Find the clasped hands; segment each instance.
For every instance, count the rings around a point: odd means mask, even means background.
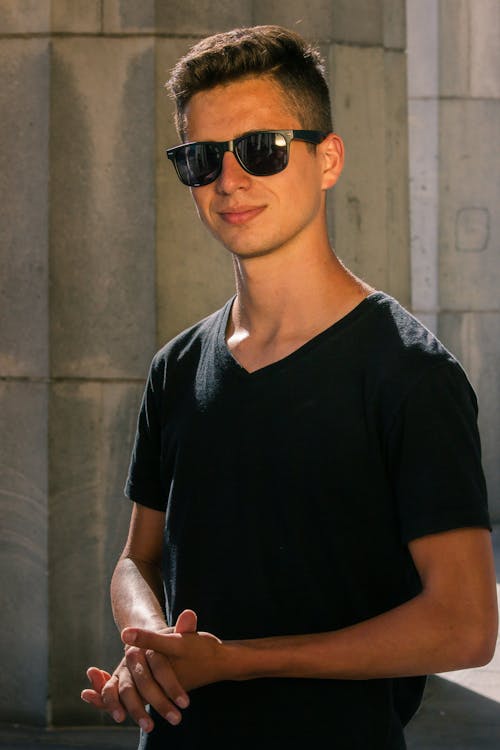
[[[146,732],[150,732],[155,725],[145,706],[150,705],[171,724],[176,725],[182,720],[181,710],[189,706],[189,690],[224,679],[218,662],[222,643],[215,635],[197,631],[197,616],[192,610],[184,610],[179,616],[174,627],[159,633],[137,628],[125,628],[120,635],[125,646],[125,655],[112,674],[96,667],[91,667],[86,671],[93,688],[82,690],[81,699],[108,713],[118,722],[124,721],[127,714]]]

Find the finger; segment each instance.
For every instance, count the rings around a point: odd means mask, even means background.
[[[92,685],[92,688],[99,693],[100,693],[102,689],[106,683],[112,676],[106,671],[96,667],[90,667],[86,673],[88,678]]]
[[[141,720],[149,718],[149,714],[144,713],[144,704],[148,704],[152,707],[171,724],[177,724],[183,719],[179,709],[173,702],[172,697],[166,694],[151,671],[144,650],[132,647],[128,650],[126,656],[127,667],[132,681],[120,677],[120,700],[134,720],[142,727]],[[180,705],[187,705],[186,696],[174,677],[176,689],[173,696],[179,699]]]
[[[178,652],[176,647],[180,633],[176,633],[162,634],[147,630],[136,628],[125,628],[121,634],[122,641],[126,644],[135,646],[145,650],[151,649],[168,656],[173,656]]]
[[[187,693],[179,681],[175,672],[168,658],[152,650],[146,650],[145,654],[152,674],[156,682],[161,688],[164,694],[170,698],[179,708],[184,709],[188,707],[190,701]]]
[[[174,630],[174,632],[179,633],[196,632],[197,626],[197,617],[196,613],[192,610],[187,609],[182,611],[177,619]]]
[[[81,699],[85,702],[92,705],[96,708],[100,710],[106,710],[100,694],[101,693],[91,689],[85,689],[81,691]]]
[[[110,714],[115,721],[119,723],[125,720],[127,714],[126,709],[121,702],[119,692],[119,678],[117,672],[120,670],[116,670],[109,680],[105,683],[100,692],[101,699],[105,710]]]

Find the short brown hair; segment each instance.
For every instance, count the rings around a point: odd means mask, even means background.
[[[296,114],[303,128],[330,132],[332,128],[332,118],[328,85],[326,80],[324,64],[318,50],[308,43],[297,33],[277,25],[263,25],[238,28],[210,36],[197,43],[175,65],[166,86],[175,102],[176,110],[175,122],[179,135],[185,138],[185,107],[192,96],[198,92],[243,78],[258,75],[266,75],[277,83],[290,102],[292,111]]]

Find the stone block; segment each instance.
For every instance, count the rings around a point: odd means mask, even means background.
[[[136,0],[103,0],[102,15],[103,32],[107,33],[142,32],[147,32],[151,33],[155,31],[155,8],[156,4],[155,0],[141,0],[141,3]],[[165,4],[171,7],[172,3]],[[164,1],[160,2],[165,5]]]
[[[410,181],[411,265],[412,291],[412,309],[419,312],[436,313],[439,303],[438,265],[439,205],[438,187],[439,181],[438,169],[439,127],[438,119],[439,107],[438,99],[410,99],[408,112]]]
[[[438,330],[438,313],[429,313],[425,311],[419,310],[418,308],[412,307],[412,314],[430,331],[437,336]]]
[[[112,670],[122,656],[122,648],[112,616],[109,599],[109,585],[113,569],[125,542],[132,505],[123,494],[141,394],[143,389],[142,383],[79,383],[59,382],[52,386],[50,402],[50,539],[49,558],[51,623],[50,628],[50,691],[54,724],[95,724],[97,716],[79,698],[80,690],[87,685],[85,671],[92,664]]]
[[[346,158],[344,171],[330,195],[332,237],[334,246],[338,255],[352,271],[377,288],[390,291],[388,262],[387,229],[386,123],[384,51],[380,48],[358,48],[347,46],[333,45],[331,58],[333,105],[335,114],[335,129],[345,142]]]
[[[2,633],[0,649],[2,668],[0,675],[0,721],[5,723],[44,724],[46,720],[47,682],[48,678],[47,505],[47,385],[43,383],[4,381],[0,383],[0,432],[3,438],[0,442],[0,492],[2,496],[0,507],[0,569],[2,573],[2,583],[0,587],[0,610],[2,614]]]
[[[439,211],[440,233],[440,307],[450,311],[499,310],[500,266],[498,259],[498,248],[500,241],[500,185],[498,179],[500,167],[500,150],[498,144],[498,133],[500,129],[500,102],[493,100],[445,100],[440,103],[440,135],[439,146],[440,162]]]
[[[467,0],[439,0],[439,86],[441,96],[469,96],[470,67],[470,8],[476,4]]]
[[[406,6],[407,26],[408,75],[408,94],[410,98],[421,97],[429,97],[433,98],[438,96],[439,82],[439,0],[407,0]]]
[[[0,305],[1,333],[0,374],[4,376],[35,376],[46,375],[48,371],[47,345],[48,335],[48,190],[49,170],[48,152],[49,94],[49,52],[48,41],[44,39],[2,39],[0,43],[0,67],[2,71],[2,85],[0,89],[0,107],[2,126],[2,146],[0,150],[0,201],[4,220],[0,224],[0,245],[2,249],[2,272],[0,276]]]
[[[170,34],[185,34],[197,36],[203,36],[239,27],[252,25],[252,17],[253,5],[251,0],[219,0],[216,6],[209,0],[185,0],[181,3],[171,4],[156,0],[156,27],[158,31]]]
[[[51,99],[51,373],[59,377],[141,377],[154,347],[155,309],[154,278],[155,272],[154,109],[155,101],[153,40],[148,38],[75,38],[54,39]]]
[[[385,131],[385,170],[387,207],[386,220],[386,230],[388,277],[388,289],[402,304],[408,307],[411,303],[410,242],[409,207],[408,140],[408,117],[406,77],[406,56],[403,52],[393,51],[386,51],[384,55],[386,124]]]
[[[383,43],[386,48],[405,50],[407,45],[406,34],[406,7],[405,0],[383,0]]]
[[[14,34],[47,33],[50,31],[50,10],[51,0],[2,0],[0,7],[0,34]]]
[[[57,33],[99,33],[101,29],[103,6],[102,0],[52,0],[51,5],[51,31]],[[108,6],[109,2],[104,2],[104,9]]]
[[[439,320],[439,335],[441,339],[462,363],[477,394],[479,406],[479,425],[481,437],[484,467],[488,488],[492,523],[500,524],[500,463],[498,459],[498,447],[500,443],[500,390],[499,386],[500,358],[500,312],[487,312],[441,313]]]
[[[234,282],[232,262],[228,251],[212,238],[198,218],[189,190],[181,184],[165,154],[165,148],[179,142],[173,123],[173,106],[168,95],[160,95],[157,110],[158,161],[157,166],[157,215],[156,226],[157,248],[157,322],[158,335],[157,346],[161,345],[179,332],[220,307],[234,292]],[[161,91],[170,69],[191,44],[193,40],[157,40],[157,91]]]
[[[287,27],[314,42],[322,40],[329,40],[335,36],[333,18],[335,4],[327,0],[312,0],[306,5],[298,0],[294,0],[284,3],[279,0],[254,0],[254,24],[275,24]]]
[[[496,0],[476,0],[470,3],[470,93],[472,97],[500,98],[500,3]]]
[[[332,9],[332,41],[365,45],[382,45],[384,41],[384,0],[335,0],[331,3]]]

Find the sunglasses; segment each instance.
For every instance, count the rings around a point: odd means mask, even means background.
[[[315,144],[321,143],[328,134],[327,132],[308,130],[274,130],[270,131],[256,131],[225,142],[189,142],[166,150],[167,158],[172,161],[181,182],[190,187],[204,186],[216,180],[221,173],[224,154],[227,150],[232,153],[245,171],[254,176],[268,176],[276,174],[284,170],[288,164],[291,141],[295,139]]]

